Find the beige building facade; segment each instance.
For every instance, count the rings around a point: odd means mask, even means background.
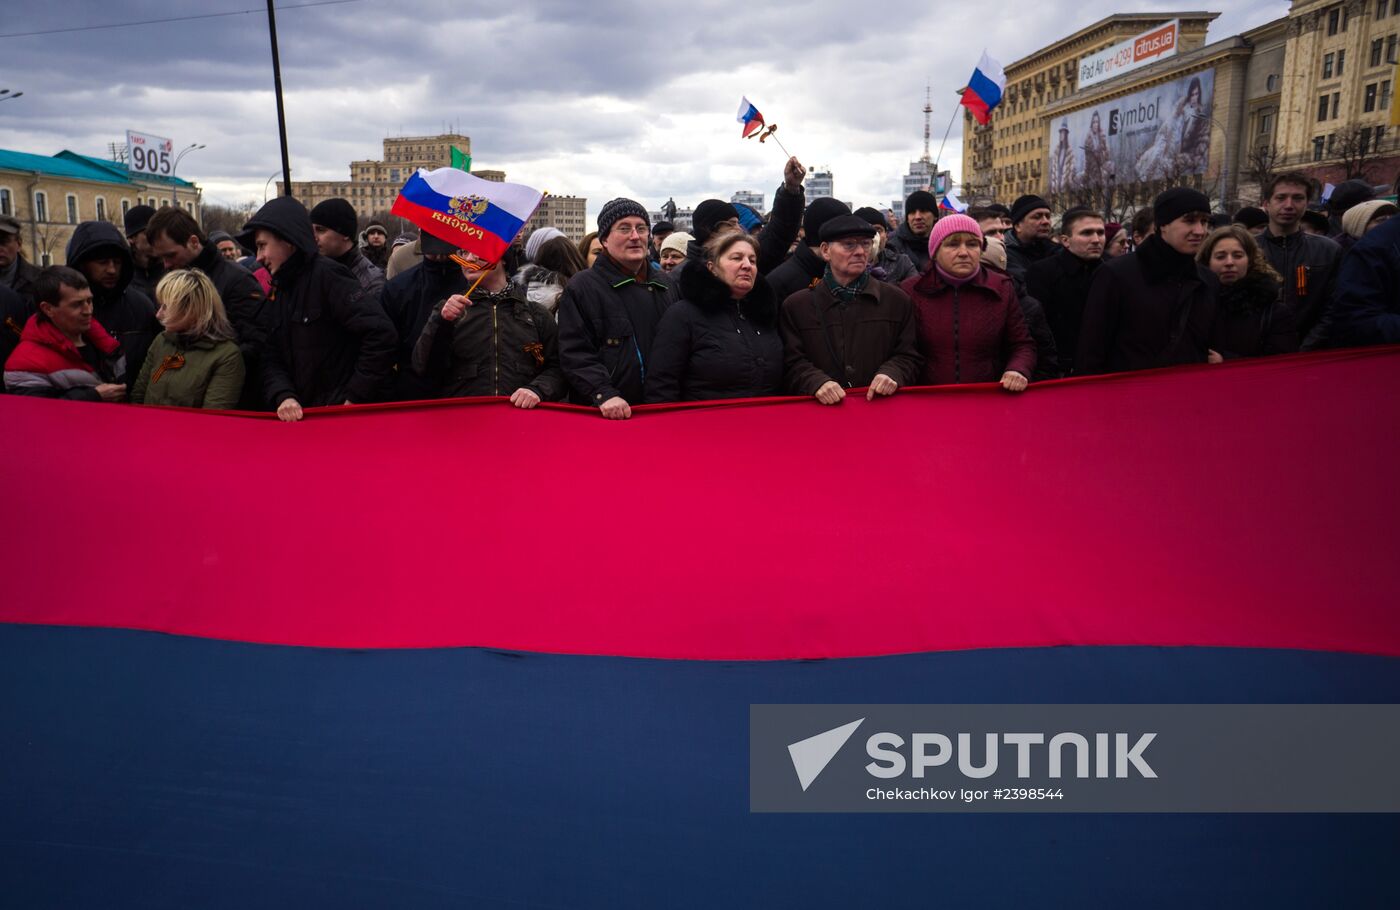
[[[996,200],[1008,203],[1023,193],[1045,193],[1047,146],[1048,142],[1046,108],[1066,99],[1076,91],[1080,58],[1105,49],[1125,39],[1175,19],[1180,22],[1178,55],[1203,46],[1208,24],[1220,14],[1205,12],[1167,12],[1147,14],[1118,14],[1107,17],[1005,67],[1006,83],[1002,104],[993,110],[988,126],[980,125],[964,110],[962,200],[971,204]]]
[[[124,214],[134,206],[145,204],[157,208],[176,205],[187,210],[197,219],[201,217],[200,191],[197,185],[181,179],[147,177],[129,172],[125,164],[65,151],[51,157],[0,149],[0,214],[11,216],[20,221],[22,252],[26,260],[40,266],[66,264],[65,248],[77,225],[88,220],[108,221],[123,230]]]

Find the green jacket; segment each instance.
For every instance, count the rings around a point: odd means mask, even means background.
[[[235,409],[239,404],[245,377],[245,365],[236,342],[229,340],[217,342],[207,339],[192,340],[185,336],[164,332],[151,345],[139,375],[129,394],[130,401],[139,404],[217,409]]]

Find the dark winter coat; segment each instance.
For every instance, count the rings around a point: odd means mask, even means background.
[[[1057,344],[1042,305],[1037,299],[1027,294],[1018,294],[1027,329],[1036,346],[1036,367],[1031,379],[1036,382],[1059,378],[1064,375],[1059,364]]]
[[[165,332],[156,338],[148,352],[147,358],[129,392],[129,400],[136,404],[216,409],[233,409],[239,407],[244,387],[245,369],[239,345],[230,340],[216,342],[207,338],[193,339],[187,336]]]
[[[1340,265],[1331,310],[1333,340],[1340,345],[1400,344],[1400,284],[1400,217],[1392,217],[1357,241]]]
[[[1302,341],[1302,350],[1308,350],[1321,346],[1326,341],[1318,327],[1328,308],[1342,251],[1336,241],[1300,230],[1290,236],[1276,236],[1267,230],[1258,239],[1267,260],[1283,280],[1283,302],[1293,315]]]
[[[647,402],[667,402],[775,396],[781,394],[783,373],[783,348],[777,328],[777,307],[767,282],[760,274],[753,289],[741,300],[735,302],[728,287],[704,266],[683,268],[677,285],[681,299],[667,310],[659,323],[645,389]]]
[[[823,384],[832,380],[847,388],[868,386],[877,374],[885,374],[902,386],[918,383],[923,363],[917,348],[916,318],[913,304],[903,289],[869,278],[863,289],[849,304],[839,301],[824,281],[788,297],[780,307],[780,324],[784,348],[784,386],[789,393],[807,396],[814,395]]]
[[[542,305],[528,301],[520,289],[511,286],[494,295],[477,290],[471,297],[472,303],[454,322],[442,319],[443,302],[434,307],[415,347],[412,364],[416,371],[429,377],[445,397],[510,396],[521,387],[531,390],[543,401],[561,401],[568,390],[558,359],[558,327],[553,317]]]
[[[918,268],[908,256],[887,244],[881,248],[879,255],[868,270],[873,277],[891,284],[900,285],[907,279],[918,274]]]
[[[1025,273],[1026,293],[1040,301],[1054,339],[1061,373],[1068,375],[1074,371],[1076,354],[1084,310],[1093,278],[1104,260],[1100,259],[1087,260],[1075,255],[1065,248],[1060,248],[1054,255],[1030,264]]]
[[[351,247],[345,254],[335,260],[351,272],[367,295],[374,299],[378,300],[385,286],[385,279],[383,270],[375,265],[355,247]]]
[[[95,368],[72,341],[62,334],[54,324],[35,315],[26,322],[20,342],[4,363],[4,384],[7,392],[19,395],[99,402],[103,400],[96,389],[97,385],[116,383],[127,370],[118,342],[94,319],[84,341],[95,361]]]
[[[204,273],[214,285],[224,306],[226,314],[237,335],[238,346],[246,359],[256,359],[272,328],[274,307],[268,302],[256,277],[245,268],[224,258],[211,243],[205,246],[199,255],[191,262],[191,266]]]
[[[384,272],[387,268],[391,248],[387,243],[379,247],[374,247],[367,244],[360,248],[361,252],[370,263]]]
[[[1218,351],[1218,282],[1213,274],[1189,255],[1179,253],[1154,233],[1134,252],[1108,260],[1097,270],[1086,305],[1076,356],[1076,374],[1107,373],[1206,362],[1210,348]]]
[[[414,370],[412,366],[415,347],[434,308],[451,295],[465,293],[473,280],[464,276],[461,267],[451,260],[438,262],[422,259],[418,263],[405,269],[386,283],[380,299],[383,308],[398,333],[395,373],[389,398],[394,401],[428,400],[441,397],[442,392],[430,378]]]
[[[0,285],[0,367],[2,367],[9,355],[19,344],[25,325],[36,309],[33,303],[5,285]]]
[[[639,282],[637,274],[627,274],[605,253],[598,256],[592,267],[573,275],[560,298],[558,309],[560,360],[575,403],[599,406],[617,396],[634,405],[645,400],[644,386],[657,328],[673,291],[666,274],[646,262],[646,276]]]
[[[131,287],[145,295],[153,301],[155,300],[155,288],[167,271],[159,258],[151,254],[146,268],[136,267],[131,282]]]
[[[66,253],[68,266],[80,270],[84,262],[114,254],[123,261],[117,285],[109,290],[93,284],[93,317],[121,345],[128,372],[119,377],[118,382],[133,381],[153,340],[164,330],[155,316],[155,306],[150,298],[130,286],[135,269],[134,260],[126,241],[117,227],[109,222],[92,221],[79,224],[68,242]]]
[[[788,259],[766,276],[770,288],[779,307],[794,293],[814,286],[824,275],[826,263],[821,257],[817,248],[800,244]]]
[[[32,303],[32,288],[40,273],[41,269],[24,259],[22,255],[18,255],[14,264],[14,271],[11,280],[10,289],[14,291],[27,302]]]
[[[929,235],[916,235],[910,228],[907,221],[903,221],[890,237],[888,247],[905,256],[911,261],[914,266],[916,273],[922,273],[930,258],[928,246],[929,242]]]
[[[915,306],[919,350],[925,361],[919,382],[923,386],[999,381],[1005,371],[1016,371],[1029,380],[1035,373],[1036,347],[1026,327],[1022,309],[1011,278],[983,267],[968,282],[960,286],[948,282],[934,265],[921,275],[906,280],[903,287]]]
[[[264,387],[268,401],[274,408],[291,397],[305,407],[371,402],[382,398],[392,373],[397,338],[393,326],[376,299],[366,296],[355,279],[343,266],[318,254],[310,219],[303,205],[291,196],[281,196],[264,205],[247,225],[239,241],[249,247],[255,229],[268,229],[292,244],[297,252],[274,273],[272,301],[276,321],[264,353]]]
[[[1014,228],[1005,234],[1005,244],[1007,252],[1007,271],[1021,280],[1025,281],[1030,265],[1055,255],[1062,248],[1048,239],[1040,238],[1027,242],[1020,240]]]
[[[1219,295],[1217,351],[1225,358],[1248,357],[1293,352],[1299,350],[1299,340],[1293,315],[1281,302],[1279,280],[1266,273],[1250,271],[1232,285],[1221,285]]]

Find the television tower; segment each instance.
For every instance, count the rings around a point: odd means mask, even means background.
[[[926,102],[923,108],[924,118],[924,145],[923,154],[921,161],[925,163],[931,163],[930,148],[931,122],[931,117],[933,110],[931,103],[931,84],[926,83]]]

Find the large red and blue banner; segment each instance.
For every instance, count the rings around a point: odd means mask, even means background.
[[[562,404],[522,412],[497,399],[310,410],[305,421],[0,397],[9,540],[0,557],[0,865],[14,906],[867,906],[923,894],[956,904],[1179,905],[1203,893],[1239,906],[1379,905],[1396,896],[1388,869],[1400,844],[1393,817],[1360,815],[757,815],[748,811],[748,705],[783,703],[1335,703],[1400,701],[1400,577],[1394,555],[1400,486],[1391,482],[1397,440],[1388,391],[1400,348],[1296,356],[1048,383],[1015,397],[988,385],[914,390],[830,407],[789,399],[641,407],[624,423]]]

